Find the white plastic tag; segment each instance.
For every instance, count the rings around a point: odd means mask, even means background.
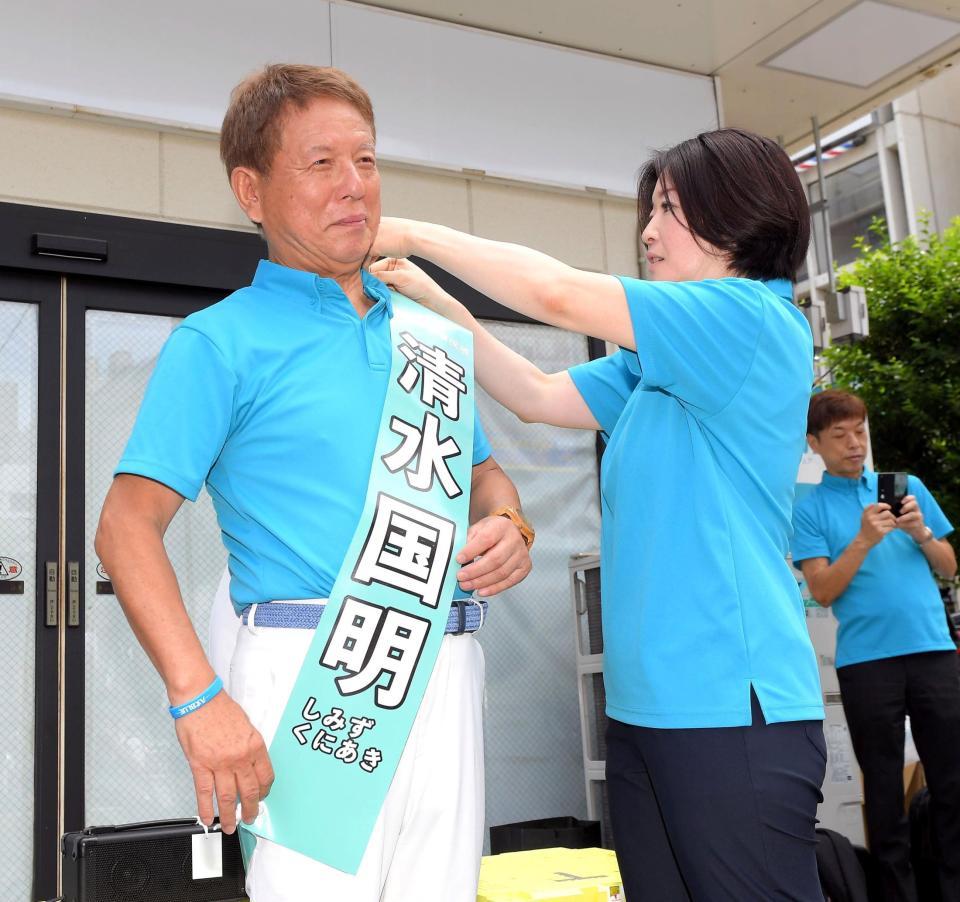
[[[222,859],[222,835],[220,831],[192,835],[192,880],[223,877]]]

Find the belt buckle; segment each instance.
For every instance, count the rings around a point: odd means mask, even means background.
[[[464,599],[465,603],[476,605],[479,613],[479,623],[476,630],[474,632],[474,636],[484,627],[485,616],[484,601],[478,599],[472,595],[468,598]]]

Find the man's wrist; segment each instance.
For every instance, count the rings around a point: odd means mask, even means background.
[[[914,540],[919,547],[922,547],[926,545],[935,538],[933,531],[929,526],[924,526],[921,534],[919,538],[917,536],[913,536]]]
[[[224,689],[223,684],[219,676],[215,676],[212,682],[200,692],[193,697],[178,704],[169,706],[169,712],[175,720],[182,718],[204,706],[220,693]]]
[[[169,704],[172,706],[180,704],[192,698],[212,683],[216,675],[209,665],[192,671],[178,672],[176,678],[166,682],[166,687]]]
[[[536,534],[533,527],[523,514],[520,509],[512,506],[503,506],[491,512],[490,516],[499,516],[509,519],[518,529],[525,544],[528,550],[532,547]]]
[[[864,555],[872,549],[880,540],[872,541],[862,532],[860,532],[851,543],[852,547],[861,551]]]

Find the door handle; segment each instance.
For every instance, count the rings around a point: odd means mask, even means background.
[[[58,624],[58,564],[54,561],[46,561],[45,566],[46,577],[45,596],[46,617],[45,618],[46,626],[55,628]]]
[[[68,564],[68,599],[67,622],[67,627],[79,627],[80,623],[80,573],[79,562],[71,560]]]

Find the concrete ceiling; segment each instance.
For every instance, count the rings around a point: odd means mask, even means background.
[[[791,151],[811,142],[811,116],[816,115],[825,132],[838,127],[906,91],[916,83],[960,61],[960,35],[948,36],[954,22],[960,24],[960,0],[884,0],[885,5],[941,17],[946,42],[892,69],[882,65],[883,75],[866,87],[770,68],[763,63],[854,8],[858,0],[666,0],[656,3],[645,0],[375,0],[367,5],[680,70],[716,77],[725,124],[744,127],[782,140]],[[863,53],[878,38],[857,34],[855,52]],[[654,107],[657,98],[637,98],[638,113],[648,101]],[[896,45],[900,36],[886,35]]]

